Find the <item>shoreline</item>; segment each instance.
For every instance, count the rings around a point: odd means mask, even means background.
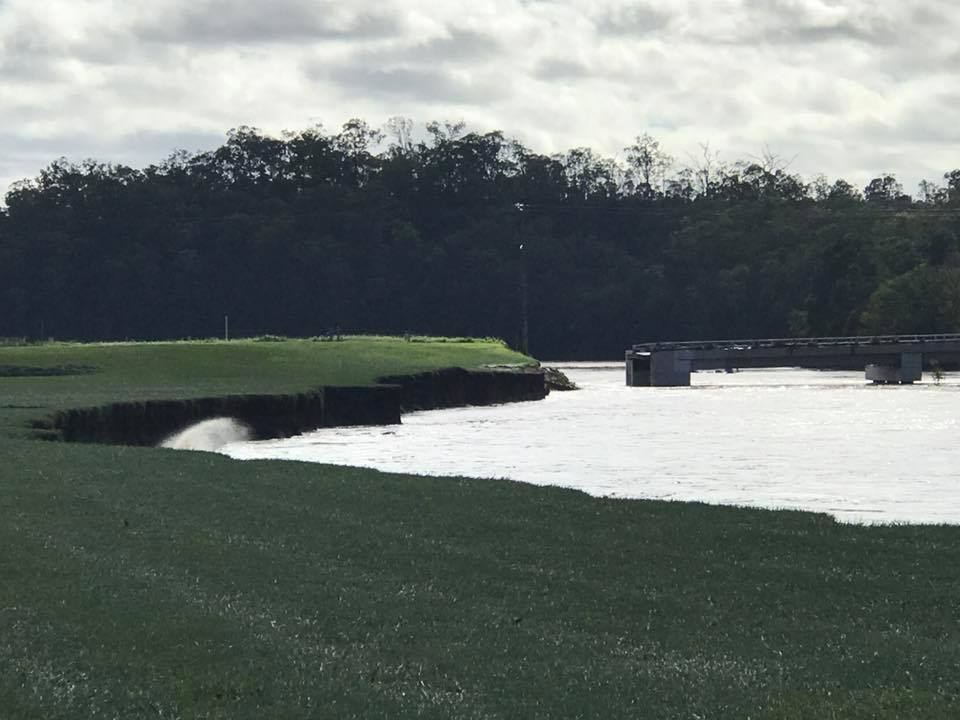
[[[57,441],[142,446],[155,446],[170,436],[198,422],[218,417],[229,417],[251,427],[254,440],[277,439],[324,427],[400,424],[403,412],[539,400],[547,395],[546,372],[543,367],[488,370],[469,370],[455,367],[418,373],[381,377],[371,386],[325,386],[305,392],[289,394],[239,394],[197,399],[131,401],[63,410],[32,424],[38,437]]]

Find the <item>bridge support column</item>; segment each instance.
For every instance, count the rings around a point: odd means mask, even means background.
[[[626,354],[626,385],[630,387],[651,386],[651,359],[649,354],[639,354],[629,351]]]
[[[650,353],[650,386],[689,386],[691,370],[691,352],[682,350],[673,350],[671,351],[655,351]]]
[[[922,353],[902,353],[900,361],[901,382],[908,383],[922,380]]]
[[[922,353],[901,353],[899,366],[872,364],[866,366],[865,374],[866,379],[878,384],[910,384],[922,379]]]

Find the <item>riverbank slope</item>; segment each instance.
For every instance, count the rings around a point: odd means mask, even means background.
[[[388,383],[432,388],[439,406],[461,403],[479,404],[533,396],[513,374],[486,372],[481,366],[523,365],[534,361],[490,340],[426,338],[349,337],[336,341],[269,338],[251,340],[92,344],[58,343],[0,348],[0,434],[153,446],[167,434],[205,417],[231,414],[253,426],[260,438],[287,435],[325,425],[398,422],[401,409],[413,409],[401,387],[387,388],[379,381],[389,374]]]

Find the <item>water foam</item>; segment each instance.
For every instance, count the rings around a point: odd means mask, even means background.
[[[215,451],[230,443],[247,441],[252,438],[252,432],[250,427],[232,418],[220,417],[202,421],[170,436],[160,443],[160,447],[179,449]]]

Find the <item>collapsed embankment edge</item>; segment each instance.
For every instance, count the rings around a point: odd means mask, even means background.
[[[230,417],[249,425],[256,440],[286,437],[322,427],[398,424],[403,412],[473,405],[485,405],[542,399],[547,393],[543,369],[535,368],[512,371],[449,369],[380,378],[377,385],[353,387],[329,386],[294,394],[231,395],[222,397],[172,400],[146,400],[59,411],[37,428],[47,437],[57,440],[143,446],[157,445],[172,434],[203,420],[216,417]]]

